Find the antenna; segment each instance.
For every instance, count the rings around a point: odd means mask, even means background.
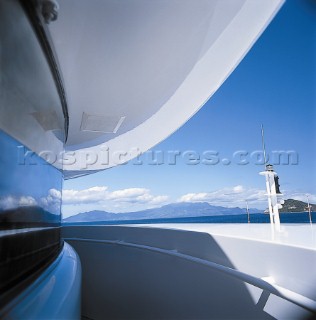
[[[248,202],[246,199],[246,203],[247,207],[246,206],[247,213],[248,223],[250,223],[250,218],[249,211]]]
[[[263,151],[264,161],[264,165],[266,165],[266,152],[265,148],[264,135],[264,131],[263,124],[261,124],[261,128],[262,144]]]
[[[277,190],[278,192],[277,178],[276,180],[277,175],[273,169],[273,165],[267,164],[267,159],[265,147],[264,136],[264,131],[263,124],[261,124],[262,145],[265,165],[265,171],[259,173],[265,176],[267,193],[268,199],[269,208],[270,222],[273,230],[280,231],[280,224],[279,211],[280,199],[278,199],[278,195]]]
[[[311,212],[311,208],[309,200],[309,196],[307,195],[306,194],[308,206],[309,219],[311,227],[312,225],[312,221]]]

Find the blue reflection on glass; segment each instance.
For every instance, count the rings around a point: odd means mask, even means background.
[[[61,203],[62,173],[39,157],[36,154],[32,155],[32,161],[21,161],[21,149],[23,152],[30,151],[7,134],[0,130],[0,148],[1,146],[0,163],[0,228],[3,229],[30,226],[43,226],[60,224],[61,216]]]

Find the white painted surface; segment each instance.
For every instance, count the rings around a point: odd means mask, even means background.
[[[216,319],[220,318],[231,319],[249,319],[268,318],[272,315],[282,319],[299,318],[311,315],[310,309],[316,310],[315,284],[316,280],[316,249],[291,245],[285,242],[278,242],[262,235],[255,239],[255,234],[261,229],[254,226],[254,230],[243,228],[237,233],[237,226],[227,225],[214,226],[210,225],[171,225],[125,226],[76,226],[63,228],[63,235],[74,246],[81,258],[83,267],[83,315],[95,319],[111,318],[164,319]],[[270,230],[270,225],[265,225],[260,231]]]
[[[270,170],[266,170],[258,174],[265,176],[266,182],[266,186],[268,201],[268,206],[269,210],[270,220],[271,227],[275,229],[278,233],[280,230],[280,225],[279,206],[281,209],[281,207],[278,201],[278,196],[280,197],[282,194],[277,195],[276,190],[275,178],[278,174],[272,170],[274,169]]]
[[[6,319],[62,319],[66,320],[74,319],[79,320],[81,316],[81,266],[79,258],[77,254],[69,244],[65,243],[62,252],[56,260],[33,283],[8,305],[2,310],[1,318]]]
[[[218,235],[227,237],[271,243],[273,244],[286,245],[308,249],[316,250],[316,228],[307,224],[282,224],[279,233],[273,232],[268,224],[257,223],[243,224],[233,223],[235,224],[203,223],[173,223],[171,224],[156,224],[136,225],[140,227],[153,228],[161,228],[192,231],[203,232],[212,235]],[[250,219],[251,221],[251,214]]]
[[[92,161],[86,166],[87,159],[83,156],[75,155],[76,161],[68,161],[63,165],[69,176],[76,174],[69,171],[80,170],[84,171],[105,169],[123,163],[144,152],[167,137],[194,115],[221,85],[247,52],[275,14],[283,1],[279,0],[190,0],[148,1],[144,0],[128,1],[87,1],[70,0],[61,1],[58,20],[49,25],[56,48],[65,82],[68,101],[70,119],[67,150],[80,150],[94,159],[98,155],[97,161]],[[125,117],[124,121],[116,133],[107,134],[80,130],[83,112],[91,115]],[[101,150],[109,148],[110,156],[108,161],[104,161]],[[120,152],[124,155],[119,160],[116,152]]]

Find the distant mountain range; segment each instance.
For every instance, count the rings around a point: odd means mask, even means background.
[[[64,219],[64,223],[81,222],[106,221],[144,220],[147,219],[178,218],[191,217],[215,216],[224,215],[233,215],[246,214],[246,210],[238,207],[230,208],[219,206],[214,206],[204,202],[196,203],[183,202],[170,204],[157,208],[149,209],[136,212],[116,213],[96,210],[82,213]],[[251,207],[248,212],[253,213],[263,213],[263,210],[259,210]]]

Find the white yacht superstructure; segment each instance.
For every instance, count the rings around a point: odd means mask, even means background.
[[[268,225],[228,225],[191,224],[120,226],[61,226],[62,184],[64,178],[73,178],[122,164],[162,141],[193,116],[214,93],[235,68],[282,6],[283,0],[122,0],[32,0],[0,0],[1,71],[0,76],[0,141],[2,149],[0,161],[1,180],[0,185],[0,317],[6,319],[288,319],[312,318],[316,312],[316,248],[314,226],[283,226],[272,235]]]

